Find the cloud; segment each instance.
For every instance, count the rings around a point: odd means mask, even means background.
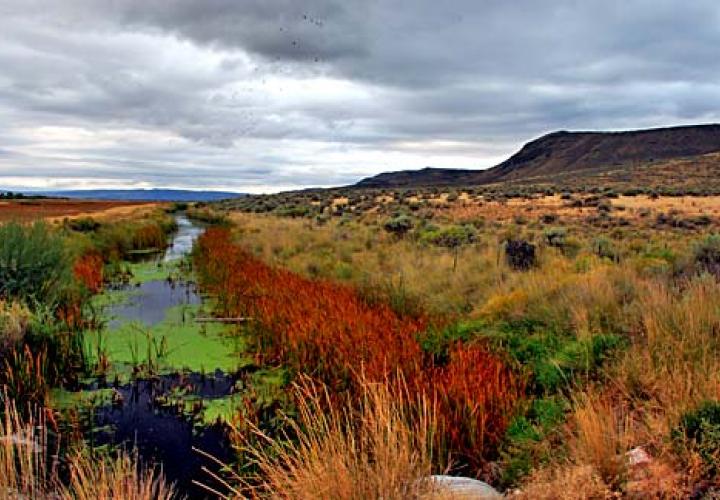
[[[0,10],[0,185],[142,185],[228,188],[259,191],[313,185],[346,184],[381,171],[434,166],[478,168],[491,166],[535,136],[556,129],[613,129],[718,121],[720,104],[720,67],[716,63],[716,47],[720,45],[720,7],[715,1],[643,0],[540,1],[320,0],[115,0],[5,0]]]

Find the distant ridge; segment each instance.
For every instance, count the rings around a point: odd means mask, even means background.
[[[398,187],[429,186],[441,186],[471,184],[477,183],[478,173],[483,172],[476,170],[427,167],[420,170],[411,170],[388,172],[383,173],[362,180],[355,185],[356,187],[371,188]]]
[[[108,189],[100,189],[98,190],[68,190],[33,192],[25,192],[25,194],[80,199],[110,200],[123,201],[150,201],[205,202],[215,201],[245,196],[241,193],[218,191],[202,191],[167,189],[122,189],[118,190]]]
[[[580,176],[583,171],[601,168],[612,168],[692,157],[720,151],[720,124],[709,124],[617,132],[576,132],[560,131],[551,133],[529,142],[507,160],[492,168],[485,170],[462,170],[439,168],[428,168],[412,171],[388,172],[362,180],[354,186],[365,188],[381,188],[486,184],[500,182],[521,180],[539,177],[550,180],[554,176],[576,171]]]

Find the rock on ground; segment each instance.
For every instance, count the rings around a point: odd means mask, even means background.
[[[500,493],[487,483],[477,480],[469,478],[438,475],[429,477],[437,487],[441,494],[447,494],[454,499],[500,499],[504,497]]]

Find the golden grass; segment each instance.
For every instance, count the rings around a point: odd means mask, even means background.
[[[720,339],[717,334],[720,329],[720,285],[711,277],[706,275],[689,282],[683,291],[671,290],[665,284],[653,283],[645,287],[640,298],[640,322],[638,335],[629,349],[617,364],[613,376],[618,388],[627,399],[642,402],[650,435],[666,435],[669,428],[676,424],[682,414],[708,399],[720,399]]]
[[[284,267],[307,276],[328,278],[348,282],[359,287],[392,285],[413,297],[421,298],[430,313],[444,313],[471,310],[476,304],[481,303],[507,270],[499,253],[501,249],[497,245],[459,249],[457,270],[453,273],[454,257],[452,252],[442,248],[422,247],[411,241],[399,240],[379,229],[362,224],[355,224],[349,227],[333,223],[318,227],[301,220],[233,213],[230,218],[237,226],[244,246],[270,264]]]
[[[622,414],[622,407],[618,408],[609,398],[591,392],[577,396],[571,422],[575,425],[575,437],[570,439],[570,451],[575,463],[584,465],[589,463],[600,476],[606,484],[617,485],[622,483],[626,476],[627,468],[626,452],[631,448],[631,423],[628,415]]]
[[[20,415],[16,410],[14,403],[6,404],[5,413],[0,424],[0,498],[23,497],[34,499],[44,498],[52,489],[51,483],[56,471],[57,463],[47,463],[47,457],[44,440],[47,435],[43,432],[38,432],[38,428],[44,429],[44,421],[33,418],[23,421]]]
[[[660,281],[632,278],[638,291],[636,305],[630,312],[633,325],[630,345],[608,369],[605,380],[583,393],[576,393],[565,439],[569,456],[557,460],[531,478],[523,487],[525,498],[566,498],[567,484],[576,482],[596,496],[605,491],[622,491],[640,498],[684,498],[703,477],[704,468],[699,457],[693,450],[680,448],[668,438],[677,427],[682,415],[698,407],[705,400],[720,400],[720,339],[717,334],[720,330],[720,285],[712,276],[705,275],[690,280],[678,289]],[[636,447],[641,447],[652,455],[651,464],[641,468],[630,466],[625,452]]]
[[[623,206],[629,209],[652,209],[658,211],[668,212],[674,210],[682,214],[691,215],[708,214],[717,214],[720,210],[720,196],[712,196],[694,197],[690,196],[672,197],[665,196],[652,199],[644,195],[640,195],[635,197],[621,196],[616,199],[611,200],[613,205],[618,205]]]
[[[157,500],[170,499],[175,496],[172,487],[167,485],[162,476],[152,469],[139,469],[135,458],[128,454],[122,454],[113,460],[108,460],[99,462],[83,456],[79,456],[71,460],[71,477],[69,485],[60,488],[60,497],[69,500]]]
[[[434,210],[437,215],[456,222],[469,222],[482,218],[488,221],[510,222],[518,217],[531,220],[547,214],[554,214],[566,222],[576,223],[589,216],[597,213],[596,207],[570,207],[567,200],[563,200],[558,194],[530,199],[516,198],[505,201],[495,201],[475,200],[459,198],[456,202],[448,203],[442,200],[430,205],[437,206]],[[622,210],[615,215],[637,222],[642,212],[659,213],[676,212],[679,216],[716,215],[720,213],[720,196],[705,196],[701,197],[685,196],[678,197],[663,196],[653,199],[646,195],[630,196],[621,195],[616,198],[606,200],[614,207]]]
[[[412,416],[406,404],[384,384],[364,384],[362,399],[338,409],[336,402],[325,389],[307,381],[294,388],[299,412],[297,419],[290,422],[294,439],[261,437],[261,445],[244,445],[242,451],[256,463],[259,469],[259,486],[237,478],[246,488],[235,488],[234,494],[238,496],[249,495],[263,498],[348,500],[373,498],[396,499],[428,498],[439,493],[430,481],[425,480],[431,473],[431,451],[428,446],[434,426],[429,404],[421,400],[413,405]],[[241,443],[255,442],[242,431],[236,430],[235,440]]]

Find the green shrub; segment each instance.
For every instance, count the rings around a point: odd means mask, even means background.
[[[477,233],[474,227],[470,225],[454,225],[441,228],[434,226],[428,226],[423,230],[419,236],[421,241],[435,245],[453,249],[476,241]]]
[[[517,416],[511,421],[506,434],[505,443],[501,451],[502,463],[502,484],[507,487],[514,485],[523,477],[542,464],[549,461],[557,451],[548,445],[548,440],[551,434],[555,432],[565,420],[565,412],[567,408],[567,403],[563,398],[555,396],[533,400],[526,413]]]
[[[720,458],[720,401],[706,401],[697,409],[682,416],[679,426],[672,432],[676,444],[682,447],[688,447],[699,454],[706,466],[706,473],[710,475],[717,475]]]
[[[64,223],[66,227],[74,231],[81,232],[92,232],[97,230],[101,225],[101,224],[91,217],[83,217],[76,219],[66,219]]]
[[[413,221],[409,216],[405,215],[400,215],[386,221],[383,226],[386,231],[395,235],[399,237],[402,237],[413,228]]]
[[[612,241],[605,237],[598,237],[593,240],[591,244],[592,250],[594,254],[601,258],[607,258],[615,262],[619,261],[620,255]]]
[[[31,304],[52,302],[57,299],[63,283],[69,283],[72,279],[70,262],[64,248],[62,238],[50,229],[45,223],[37,222],[30,226],[25,226],[15,223],[10,223],[0,227],[0,299],[18,299]]]
[[[567,229],[560,227],[554,227],[544,231],[544,237],[548,245],[549,246],[557,248],[564,248],[565,242],[567,235]]]
[[[720,234],[713,234],[708,236],[703,240],[695,244],[693,251],[693,256],[695,264],[699,270],[708,272],[716,276],[720,276]]]

